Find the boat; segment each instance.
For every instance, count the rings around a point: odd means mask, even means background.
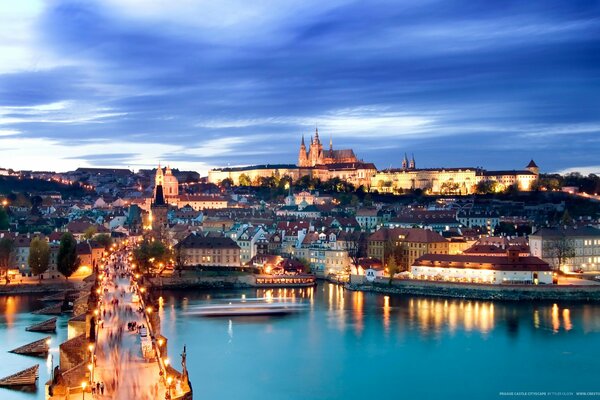
[[[280,302],[269,303],[252,301],[253,302],[240,302],[221,305],[209,305],[197,307],[186,312],[186,315],[206,317],[219,317],[242,316],[267,316],[284,315],[296,313],[301,311],[305,308],[303,304]]]
[[[33,366],[1,379],[0,380],[0,387],[15,387],[24,386],[35,385],[37,380],[39,376],[39,363]]]
[[[44,321],[30,326],[26,328],[26,331],[35,332],[44,332],[42,333],[56,332],[56,323],[57,319],[58,318],[54,317],[52,318]]]

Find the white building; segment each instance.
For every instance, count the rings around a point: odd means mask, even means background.
[[[536,257],[520,257],[518,251],[508,250],[506,257],[438,254],[427,254],[415,260],[410,271],[414,278],[439,281],[493,284],[553,284],[553,273],[548,263]]]

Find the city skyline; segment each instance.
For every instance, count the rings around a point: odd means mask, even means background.
[[[271,1],[254,5],[233,1],[208,4],[186,1],[175,7],[163,2],[142,5],[137,1],[58,1],[48,4],[33,0],[0,5],[0,128],[1,168],[66,171],[82,166],[148,168],[161,160],[176,167],[204,172],[213,167],[267,163],[295,163],[301,134],[308,138],[317,123],[324,142],[333,137],[334,145],[355,149],[359,158],[375,163],[378,168],[398,167],[405,152],[414,153],[420,167],[482,166],[494,169],[515,168],[534,158],[544,172],[600,172],[595,155],[600,152],[599,123],[594,105],[600,102],[598,87],[598,5],[584,2],[555,1],[537,5],[518,2],[476,5],[466,2],[380,2],[368,5],[350,2],[289,2],[285,8]]]

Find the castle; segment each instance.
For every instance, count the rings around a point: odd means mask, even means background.
[[[539,176],[539,168],[533,160],[523,169],[502,171],[491,171],[480,168],[467,167],[439,168],[417,168],[414,154],[410,158],[405,154],[401,161],[401,168],[377,170],[374,164],[359,160],[352,149],[333,150],[332,139],[329,143],[329,149],[324,151],[317,128],[307,148],[303,135],[301,141],[297,164],[259,165],[238,167],[216,168],[209,171],[207,181],[217,184],[228,178],[235,185],[240,185],[240,176],[252,185],[260,185],[263,178],[288,176],[294,181],[306,176],[324,181],[336,178],[351,183],[356,187],[363,186],[369,191],[383,193],[399,193],[417,189],[434,194],[468,194],[475,193],[478,184],[483,181],[494,183],[494,190],[499,191],[515,185],[521,190],[528,191]]]
[[[323,150],[323,146],[319,138],[318,128],[316,127],[314,139],[311,135],[311,139],[308,151],[307,151],[303,134],[298,157],[298,167],[314,167],[318,165],[324,165],[348,163],[356,163],[360,162],[355,155],[352,149],[333,150],[332,138],[331,140],[330,138],[329,149],[325,151]]]

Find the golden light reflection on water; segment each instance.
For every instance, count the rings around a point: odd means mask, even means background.
[[[552,308],[552,327],[554,332],[558,332],[560,328],[560,323],[558,305],[555,303]]]
[[[363,332],[364,328],[364,309],[363,311],[364,303],[364,293],[361,291],[357,291],[352,293],[353,314],[355,331],[358,336]]]
[[[390,326],[390,299],[388,295],[384,296],[383,315],[383,319],[384,331],[389,334]]]
[[[409,310],[408,314],[411,320],[417,320],[419,328],[424,334],[431,331],[438,332],[445,327],[451,332],[461,329],[468,331],[479,331],[483,333],[487,333],[494,329],[495,324],[494,313],[494,306],[491,302],[473,301],[452,301],[436,299],[424,299],[411,299],[408,303]]]
[[[6,303],[5,310],[4,314],[8,328],[12,328],[14,324],[19,304],[20,297],[8,296],[6,299]]]
[[[568,309],[564,309],[563,312],[563,318],[565,330],[570,331],[573,327],[570,316],[570,310]]]

